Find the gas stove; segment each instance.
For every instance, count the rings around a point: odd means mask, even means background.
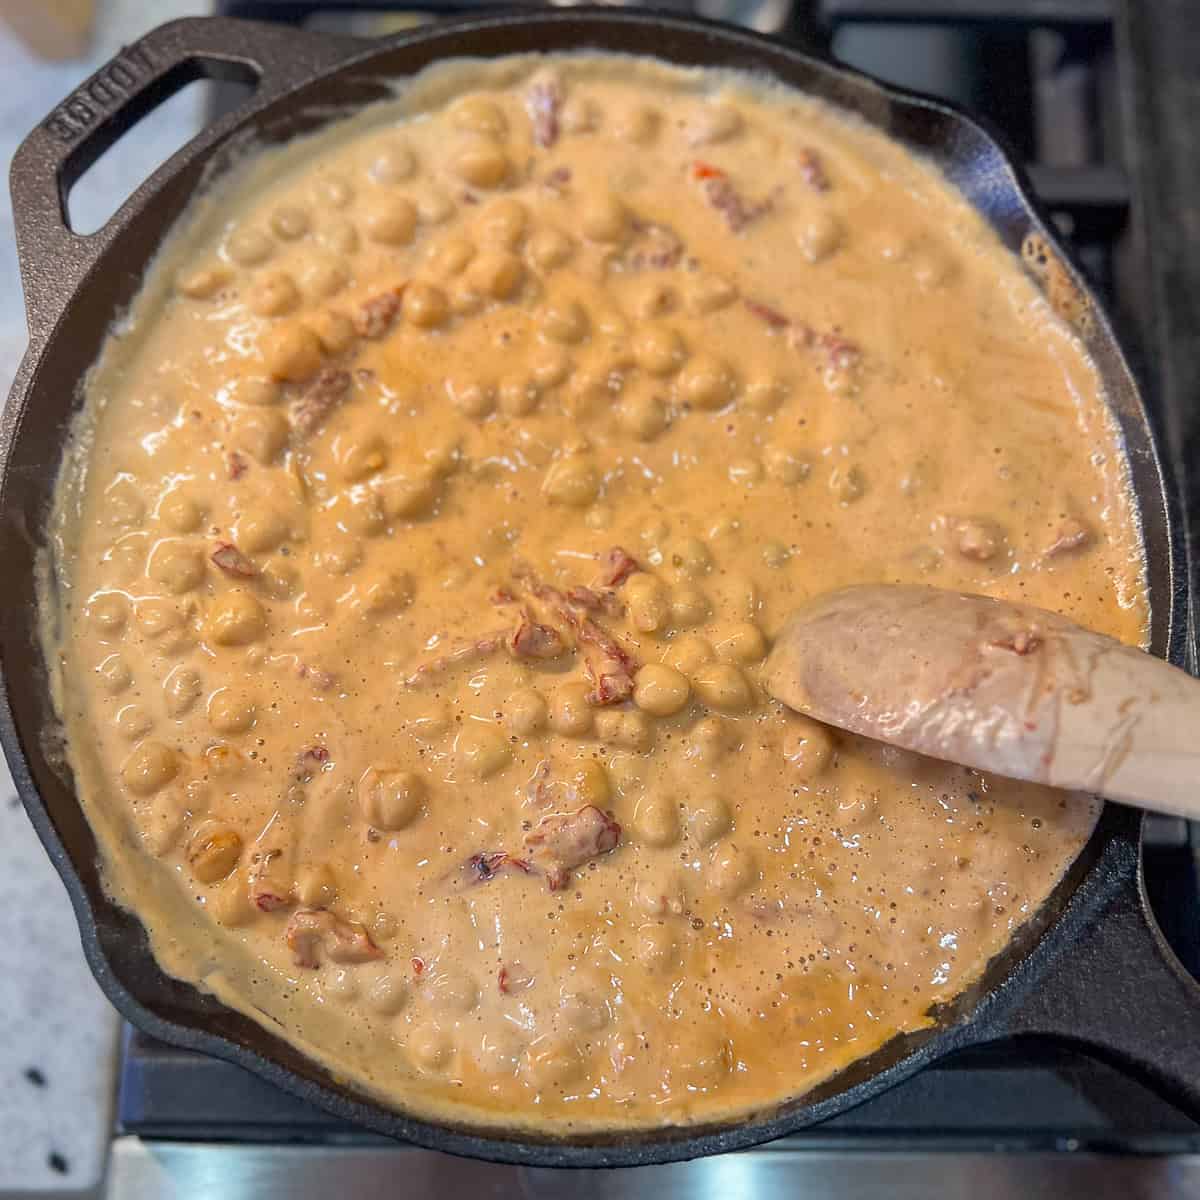
[[[581,1195],[692,1193],[701,1187],[749,1197],[786,1187],[814,1195],[897,1196],[992,1195],[1193,1195],[1200,1192],[1200,1126],[1115,1069],[1061,1047],[1027,1040],[1000,1043],[945,1060],[848,1114],[764,1148],[675,1167],[572,1174],[472,1163],[402,1145],[350,1127],[218,1059],[170,1048],[129,1029],[123,1043],[118,1136],[109,1180],[113,1195],[202,1196],[253,1180],[258,1194],[373,1196],[401,1181],[408,1195],[552,1193],[565,1185]],[[671,0],[658,6],[730,20],[776,36],[799,39],[879,77],[960,103],[991,122],[1026,163],[1035,187],[1112,313],[1146,391],[1170,467],[1181,481],[1200,444],[1200,228],[1188,219],[1200,190],[1200,153],[1186,141],[1200,125],[1200,89],[1196,85],[1200,27],[1188,0],[778,0]],[[1200,830],[1179,819],[1149,818],[1145,828],[1146,887],[1164,932],[1189,970],[1200,978]],[[431,0],[417,13],[384,0],[308,3],[291,0],[218,0],[219,13],[371,36],[451,14],[499,6],[490,0]],[[1200,490],[1183,489],[1193,550],[1200,531]],[[1168,1154],[1169,1159],[1107,1158],[1114,1151],[1131,1155]]]

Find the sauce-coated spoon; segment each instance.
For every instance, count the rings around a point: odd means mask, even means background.
[[[821,595],[794,613],[778,637],[766,663],[766,689],[778,700],[825,723],[930,756],[1021,779],[1092,792],[1149,809],[1200,819],[1200,681],[1156,658],[1041,609],[982,596],[908,585],[861,585]]]

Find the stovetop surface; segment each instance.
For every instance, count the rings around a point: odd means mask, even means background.
[[[1145,387],[1171,468],[1178,477],[1200,449],[1200,225],[1191,219],[1200,190],[1200,156],[1188,140],[1200,126],[1200,25],[1188,12],[1189,0],[782,0],[695,0],[695,8],[781,36],[800,37],[873,74],[957,101],[993,121],[1028,164],[1038,191],[1115,317]],[[779,1143],[793,1155],[819,1156],[861,1150],[963,1153],[999,1149],[1036,1153],[1086,1150],[1200,1153],[1200,1126],[1128,1078],[1097,1061],[1049,1043],[1004,1042],[944,1061],[851,1112]],[[231,1143],[377,1149],[395,1144],[345,1125],[230,1064],[167,1047],[131,1030],[126,1038],[119,1104],[121,1130],[173,1146]],[[1180,820],[1153,818],[1147,824],[1145,859],[1148,892],[1165,933],[1187,967],[1200,978],[1200,909],[1196,830]],[[217,8],[230,15],[289,20],[370,35],[397,27],[389,0],[310,4],[284,0],[225,0]],[[436,1],[424,7],[440,12],[499,6],[489,0]],[[1103,1175],[1079,1174],[1080,1194],[1107,1195]],[[1189,529],[1200,532],[1200,503],[1186,492]],[[693,0],[674,0],[662,7],[692,10]],[[126,1164],[135,1175],[147,1165],[135,1155]]]

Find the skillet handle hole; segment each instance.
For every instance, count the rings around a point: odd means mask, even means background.
[[[61,169],[62,208],[69,229],[84,237],[101,229],[131,195],[130,181],[142,181],[207,125],[211,113],[237,107],[256,91],[260,75],[249,63],[194,61],[181,63],[134,98],[74,150]]]

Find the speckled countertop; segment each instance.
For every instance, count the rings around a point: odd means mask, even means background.
[[[84,964],[76,924],[64,889],[41,848],[18,801],[6,766],[0,761],[0,1009],[6,1025],[0,1044],[0,1197],[35,1192],[85,1192],[98,1186],[103,1176],[111,1132],[118,1020]],[[8,83],[0,97],[0,150],[6,163],[32,125],[119,48],[156,23],[209,10],[204,0],[100,0],[93,47],[86,60],[50,64],[35,58],[0,25],[0,77]],[[72,196],[72,220],[82,230],[94,229],[127,193],[129,182],[141,178],[186,139],[200,121],[199,95],[183,92],[97,163]],[[5,396],[26,344],[26,328],[13,241],[11,208],[5,188],[0,215],[0,381]]]

